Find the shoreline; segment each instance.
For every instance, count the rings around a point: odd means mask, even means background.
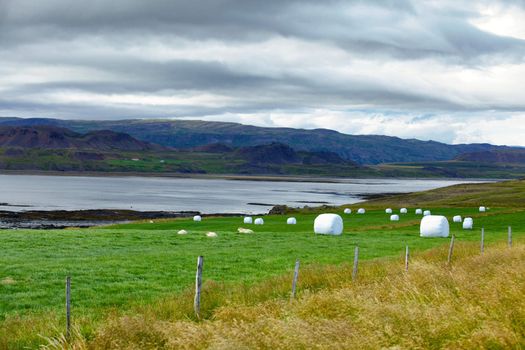
[[[486,182],[492,182],[507,181],[512,179],[474,178],[452,178],[444,177],[440,178],[424,177],[369,177],[329,177],[290,175],[249,175],[227,174],[201,174],[179,173],[162,173],[140,172],[86,172],[70,171],[66,172],[62,171],[14,170],[0,170],[0,175],[50,176],[81,177],[132,177],[155,178],[195,179],[207,180],[211,179],[218,180],[247,181],[289,182],[305,182],[328,183],[346,183],[358,180],[365,180],[369,179],[378,180],[417,180],[440,181],[463,181]]]
[[[0,229],[61,229],[71,227],[80,227],[84,228],[96,226],[103,226],[134,221],[167,219],[186,218],[196,215],[200,215],[204,217],[225,217],[242,216],[245,214],[239,213],[222,213],[202,214],[196,211],[143,211],[112,209],[92,209],[90,210],[48,210],[8,211],[4,210],[0,211]],[[265,214],[256,214],[259,215],[267,215]]]

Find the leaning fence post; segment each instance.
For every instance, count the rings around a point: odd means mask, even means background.
[[[297,259],[295,265],[293,280],[292,285],[291,299],[294,299],[296,293],[296,289],[299,271],[300,263],[299,259]]]
[[[484,227],[482,227],[481,232],[481,240],[480,251],[482,255],[484,252],[484,237],[485,233],[484,231]]]
[[[405,272],[408,272],[409,264],[409,247],[410,246],[406,245],[405,256]]]
[[[454,233],[451,238],[450,246],[449,247],[447,263],[450,264],[451,262],[452,257],[453,253],[455,237]]]
[[[197,262],[196,283],[195,288],[194,309],[195,314],[197,318],[200,318],[200,301],[202,282],[203,257],[204,256],[199,256]]]
[[[509,248],[512,247],[512,229],[510,225],[508,228],[508,246]]]
[[[69,339],[70,337],[71,315],[70,311],[71,303],[71,277],[67,275],[66,280],[66,338]]]
[[[359,252],[359,248],[357,245],[355,248],[354,254],[354,258],[352,274],[352,280],[354,280],[357,278],[358,268]]]

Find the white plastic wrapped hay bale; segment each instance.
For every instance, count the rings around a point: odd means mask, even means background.
[[[415,210],[415,214],[417,215],[421,215],[423,214],[423,210],[419,208]]]
[[[408,212],[407,208],[401,208],[400,211],[401,214],[407,214]]]
[[[349,208],[345,208],[344,210],[344,214],[351,214],[352,210]]]
[[[366,210],[363,208],[359,208],[357,212],[359,214],[365,214]]]
[[[325,214],[319,214],[314,221],[314,234],[333,235],[341,235],[343,230],[343,221],[340,215],[327,213]]]
[[[264,224],[264,220],[261,218],[257,218],[254,220],[254,224],[257,225],[262,225]]]
[[[399,221],[399,215],[395,214],[390,216],[390,221]]]
[[[479,212],[486,212],[486,207],[484,206],[480,206],[479,208]]]
[[[430,216],[431,215],[431,211],[429,210],[425,210],[423,213],[424,216]]]
[[[474,229],[473,228],[473,219],[469,217],[468,217],[464,219],[463,224],[463,229],[468,230]]]
[[[391,208],[387,208],[386,210],[385,208],[385,213],[388,214],[392,214],[392,209]]]
[[[245,225],[246,224],[252,224],[253,222],[253,221],[252,217],[244,217],[243,221]]]
[[[459,215],[457,215],[453,217],[453,222],[456,223],[461,223],[462,221],[462,217]]]
[[[202,221],[202,217],[200,215],[196,215],[193,217],[193,221],[195,222],[199,222]]]
[[[435,215],[429,215],[424,217],[421,221],[420,228],[420,237],[449,237],[449,224],[447,219],[445,216]]]
[[[297,221],[295,217],[291,217],[287,219],[287,224],[290,225],[294,225],[298,222]]]

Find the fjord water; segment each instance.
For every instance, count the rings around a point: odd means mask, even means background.
[[[327,205],[338,205],[360,202],[363,194],[400,193],[432,189],[470,181],[432,180],[366,179],[331,179],[335,182],[247,181],[243,180],[172,178],[138,177],[87,177],[65,176],[13,175],[0,175],[0,210],[18,211],[27,210],[71,210],[94,209],[130,209],[142,211],[199,211],[203,213],[265,213],[274,205],[283,204],[294,207]]]

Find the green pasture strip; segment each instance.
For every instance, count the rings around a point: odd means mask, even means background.
[[[344,215],[345,230],[342,236],[314,236],[312,228],[316,214],[297,214],[298,225],[286,225],[286,216],[266,216],[264,226],[244,225],[241,217],[204,217],[200,223],[187,219],[165,220],[151,222],[141,222],[102,228],[57,230],[10,230],[0,231],[2,254],[0,258],[0,313],[4,315],[49,310],[62,311],[64,298],[64,281],[67,274],[72,277],[73,303],[75,312],[85,314],[112,307],[125,308],[132,304],[149,302],[157,298],[180,291],[191,286],[194,280],[196,257],[201,254],[205,257],[204,280],[250,283],[291,270],[297,257],[304,264],[338,264],[352,261],[355,246],[360,245],[360,259],[397,256],[401,258],[406,244],[415,252],[445,244],[449,240],[438,238],[419,238],[418,226],[420,218],[411,207],[408,214],[401,216],[399,223],[391,223],[383,210],[368,211],[365,215]],[[457,214],[474,217],[474,231],[463,231],[460,224],[451,223],[451,231],[459,240],[478,241],[481,226],[485,226],[487,243],[506,240],[507,226],[512,225],[515,240],[522,240],[525,230],[525,210],[493,208],[487,214],[480,214],[476,208],[430,208],[434,214],[442,214],[451,217]],[[255,234],[238,234],[237,227],[251,228]],[[218,238],[209,238],[204,235],[209,231],[217,232]],[[187,230],[189,235],[177,235],[179,229]]]

